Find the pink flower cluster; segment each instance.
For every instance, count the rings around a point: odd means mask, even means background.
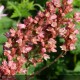
[[[68,25],[64,26],[66,27],[60,28],[59,32],[61,37],[63,37],[65,41],[65,43],[61,46],[60,46],[62,50],[66,51],[70,50],[74,50],[75,49],[75,45],[73,44],[75,44],[77,40],[76,35],[77,34],[79,33],[77,29],[75,29],[75,24],[74,24],[72,19],[68,19],[66,24]]]
[[[75,28],[75,23],[74,23],[76,19],[79,20],[77,16],[79,14],[77,14],[72,18],[65,18],[65,15],[73,10],[72,4],[72,0],[62,0],[62,3],[61,0],[52,0],[51,2],[47,2],[46,4],[46,8],[44,12],[39,11],[37,15],[33,18],[32,17],[28,17],[28,18],[24,20],[24,24],[20,23],[18,23],[17,28],[17,30],[11,29],[10,30],[6,35],[8,39],[4,46],[4,55],[7,56],[7,61],[4,60],[2,63],[2,66],[0,66],[0,70],[5,74],[3,75],[15,75],[17,73],[27,73],[27,66],[26,69],[24,69],[21,67],[25,64],[29,65],[32,64],[35,66],[36,66],[36,63],[41,62],[42,62],[44,58],[46,60],[50,58],[49,53],[52,52],[57,52],[56,48],[57,46],[56,47],[57,40],[56,42],[56,37],[59,36],[65,40],[65,43],[64,43],[60,46],[62,50],[66,51],[75,49],[75,45],[77,38],[76,39],[76,34],[78,34],[78,30],[76,29]],[[63,26],[65,27],[62,27]],[[49,54],[46,54],[47,53]]]

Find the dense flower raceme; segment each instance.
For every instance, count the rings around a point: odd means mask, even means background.
[[[76,13],[73,17],[74,18],[65,18],[65,15],[70,12],[71,12],[73,8],[72,7],[72,0],[62,0],[62,2],[59,0],[52,0],[51,2],[47,2],[46,4],[46,8],[44,12],[39,11],[37,15],[33,18],[32,17],[28,17],[28,18],[24,20],[24,24],[20,23],[18,23],[17,28],[17,30],[11,29],[10,30],[6,35],[8,39],[4,46],[4,55],[7,56],[7,60],[5,60],[3,61],[1,66],[0,67],[1,72],[5,75],[15,75],[17,73],[27,73],[27,69],[30,64],[34,64],[32,65],[36,66],[36,63],[41,62],[42,62],[44,58],[46,60],[50,58],[49,54],[45,54],[48,53],[53,52],[57,52],[56,47],[57,47],[56,44],[57,43],[56,38],[58,36],[64,39],[66,41],[60,46],[62,50],[66,51],[73,50],[75,49],[75,45],[77,38],[76,39],[76,34],[78,34],[78,30],[74,28],[76,27],[75,26],[74,22],[77,20],[78,22],[80,18],[79,14],[80,13]],[[26,69],[22,67],[24,66],[22,65],[26,65]],[[79,17],[77,17],[78,15]],[[65,27],[62,27],[63,26]]]

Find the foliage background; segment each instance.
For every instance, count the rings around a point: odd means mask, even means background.
[[[16,28],[16,24],[21,21],[22,23],[23,21],[23,19],[29,17],[27,16],[32,16],[34,17],[40,9],[42,12],[43,8],[44,10],[45,8],[46,1],[49,1],[47,0],[0,0],[0,5],[4,5],[5,7],[4,13],[8,14],[8,16],[6,17],[2,17],[4,18],[0,19],[0,65],[3,58],[4,60],[3,51],[3,45],[7,40],[6,36],[5,38],[5,33],[11,28]],[[76,50],[67,52],[67,55],[66,55],[62,58],[58,60],[55,64],[52,65],[48,68],[44,70],[38,75],[33,77],[31,80],[79,80],[80,78],[79,74],[80,76],[80,34],[77,35],[78,39],[78,40],[76,44]],[[50,55],[52,56],[51,59],[46,62],[44,61],[43,63],[37,64],[37,67],[34,67],[33,65],[29,67],[28,71],[28,75],[32,74],[32,73],[37,71],[41,69],[43,67],[50,64],[54,59],[57,55],[53,53]],[[74,12],[79,11],[80,11],[80,0],[74,0],[73,4],[74,8]],[[16,74],[17,79],[20,80],[25,80],[25,76],[21,76],[21,77],[17,75]],[[76,26],[76,29],[77,27],[80,31],[80,24],[79,22]],[[67,17],[71,17],[72,14],[68,14]],[[59,44],[62,40],[61,39],[57,39],[59,42]],[[56,52],[59,54],[60,54],[60,51]],[[59,45],[58,43],[57,45]]]

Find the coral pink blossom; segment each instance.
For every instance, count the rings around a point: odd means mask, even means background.
[[[80,22],[80,12],[77,12],[77,14],[76,12],[74,16],[76,21],[79,22]]]
[[[43,57],[45,60],[50,59],[49,55],[45,54],[43,54]]]
[[[69,4],[72,4],[73,0],[67,0],[68,5]]]
[[[26,25],[24,24],[19,23],[18,25],[17,23],[18,28],[21,29],[25,29]]]

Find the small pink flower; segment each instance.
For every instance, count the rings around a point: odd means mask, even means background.
[[[19,63],[24,64],[25,64],[26,60],[25,57],[21,55],[22,56],[18,56],[17,59],[19,62]]]
[[[7,61],[5,60],[3,60],[2,64],[5,66],[7,66]]]
[[[28,47],[23,47],[22,50],[23,53],[27,53],[32,50],[32,47],[26,46]]]
[[[50,13],[48,12],[46,12],[45,16],[48,17],[50,16]]]
[[[20,47],[22,44],[22,39],[19,39],[16,41],[19,45]]]
[[[30,46],[26,47],[25,51],[28,52],[32,50],[32,47],[28,47]]]
[[[45,54],[43,54],[43,57],[45,60],[50,59],[49,55]]]
[[[67,4],[72,4],[73,0],[67,0]]]
[[[43,47],[41,51],[43,52],[41,53],[43,53],[47,52],[46,51],[45,47],[44,49]]]
[[[57,23],[56,22],[52,22],[51,26],[54,27],[58,26],[57,25]]]
[[[21,29],[25,29],[26,27],[26,25],[24,24],[19,23],[18,25],[17,23],[18,28]]]
[[[8,60],[12,60],[14,58],[10,55],[7,55],[8,59]]]
[[[11,69],[16,70],[17,69],[16,65],[13,61],[9,61],[8,65]]]
[[[77,22],[80,22],[80,12],[76,12],[78,13],[75,13],[74,17]]]
[[[50,51],[54,52],[58,52],[57,51],[53,46],[50,50]]]
[[[37,29],[36,27],[36,32],[38,35],[41,31],[42,33],[42,27],[40,25]]]
[[[11,51],[9,50],[4,50],[4,55],[5,55],[7,56],[11,54]]]
[[[20,69],[20,73],[25,74],[27,73],[27,70],[22,68]]]
[[[44,38],[44,32],[40,32],[38,36],[38,38]]]
[[[76,49],[74,44],[70,44],[70,50],[72,50]]]
[[[4,6],[2,6],[4,5],[0,6],[0,19],[5,16],[7,16],[7,14],[3,14]]]
[[[48,44],[52,44],[50,45],[56,44],[56,43],[55,39],[51,38],[50,38],[48,42]]]
[[[64,51],[67,51],[67,49],[65,45],[63,45],[59,47]]]
[[[33,22],[33,18],[32,17],[28,17],[29,22],[33,23],[31,22]]]
[[[4,46],[7,48],[9,48],[13,45],[11,43],[7,42],[6,42]]]
[[[40,10],[38,13],[38,16],[43,17],[44,15]]]
[[[38,39],[36,37],[32,37],[34,38],[31,38],[31,42],[35,44],[37,44]]]
[[[59,32],[61,36],[64,36],[67,32],[68,31],[64,28],[60,28],[62,29],[59,29]]]
[[[60,0],[52,0],[55,6],[57,7],[61,7],[61,3]]]
[[[11,37],[14,37],[16,32],[14,29],[10,29]]]
[[[79,30],[76,29],[73,33],[75,34],[79,34]]]
[[[54,13],[52,16],[51,14],[50,20],[56,19],[57,17],[56,13],[55,15]]]
[[[31,57],[30,61],[34,66],[35,68],[36,66],[36,59],[32,58]]]
[[[76,35],[72,34],[70,34],[69,38],[73,40],[76,38]]]

